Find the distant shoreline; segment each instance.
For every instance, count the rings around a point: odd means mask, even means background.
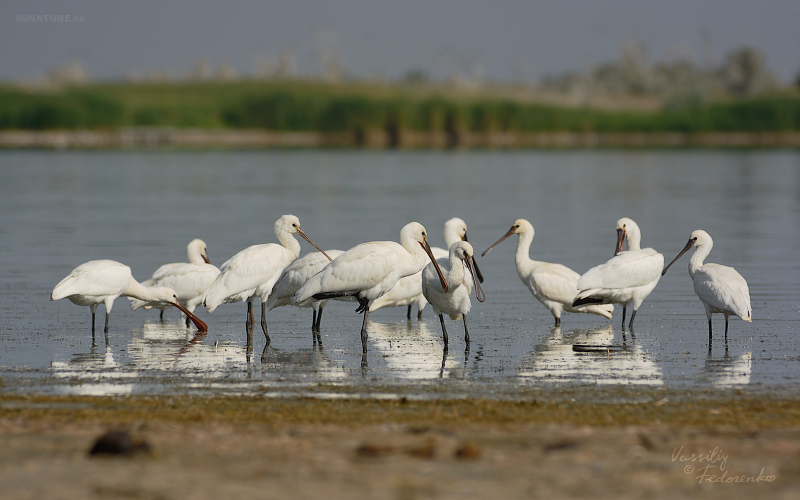
[[[259,130],[225,130],[157,128],[128,128],[117,130],[56,130],[46,131],[12,130],[0,131],[0,149],[144,149],[175,148],[181,149],[230,148],[260,149],[287,148],[310,149],[319,148],[414,149],[519,149],[553,148],[557,149],[586,148],[800,148],[800,132],[639,132],[549,132],[531,133],[509,132],[473,132],[451,133],[402,132],[393,134],[378,130],[358,133],[282,132]]]

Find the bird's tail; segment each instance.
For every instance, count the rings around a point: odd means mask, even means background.
[[[591,296],[586,296],[582,297],[580,295],[573,301],[572,306],[577,307],[587,305],[598,305],[603,304],[603,299]]]
[[[614,306],[613,304],[593,304],[581,308],[581,310],[585,312],[602,316],[610,320],[613,314]]]

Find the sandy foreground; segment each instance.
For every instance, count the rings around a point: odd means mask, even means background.
[[[685,398],[663,392],[639,394],[635,402],[603,403],[543,397],[528,401],[459,400],[455,401],[274,399],[235,397],[101,397],[0,396],[0,498],[31,499],[112,498],[141,499],[320,498],[333,499],[376,498],[397,499],[438,498],[726,498],[800,498],[800,402],[796,397],[739,395]],[[150,449],[118,455],[89,455],[98,437],[112,429],[124,430],[136,441]]]

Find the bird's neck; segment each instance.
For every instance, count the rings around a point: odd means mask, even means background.
[[[524,267],[532,261],[529,255],[531,244],[532,246],[533,236],[529,233],[520,233],[519,237],[515,257],[516,264],[518,268]]]
[[[694,252],[689,262],[689,272],[691,277],[693,278],[695,274],[703,265],[706,258],[710,252],[710,248],[704,247],[697,247]]]
[[[627,240],[627,247],[628,251],[635,251],[641,249],[641,236],[639,232],[633,231],[628,233],[626,238]]]
[[[450,257],[450,269],[446,270],[442,269],[446,281],[454,287],[463,282],[465,277],[464,264],[462,260],[454,255]]]
[[[461,236],[459,235],[457,230],[449,228],[446,228],[444,235],[446,247],[444,248],[449,249],[454,243],[462,240]]]
[[[289,251],[292,257],[291,260],[295,259],[299,256],[301,249],[300,245],[292,233],[283,233],[275,233],[279,241],[283,247]]]
[[[162,298],[156,294],[153,287],[144,286],[134,279],[131,279],[127,286],[124,294],[123,295],[141,300],[147,302],[162,302]]]

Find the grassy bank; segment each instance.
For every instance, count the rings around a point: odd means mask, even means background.
[[[438,88],[358,84],[336,85],[311,82],[243,82],[225,83],[137,84],[94,84],[47,91],[32,91],[6,85],[0,87],[0,130],[115,130],[134,127],[170,127],[187,129],[236,130],[253,129],[280,132],[312,132],[360,134],[364,136],[377,132],[388,136],[390,144],[406,133],[441,134],[448,140],[470,133],[626,133],[785,132],[800,131],[800,98],[795,94],[775,95],[746,100],[722,101],[653,110],[600,110],[589,106],[577,107],[548,105],[494,92],[453,92]]]

